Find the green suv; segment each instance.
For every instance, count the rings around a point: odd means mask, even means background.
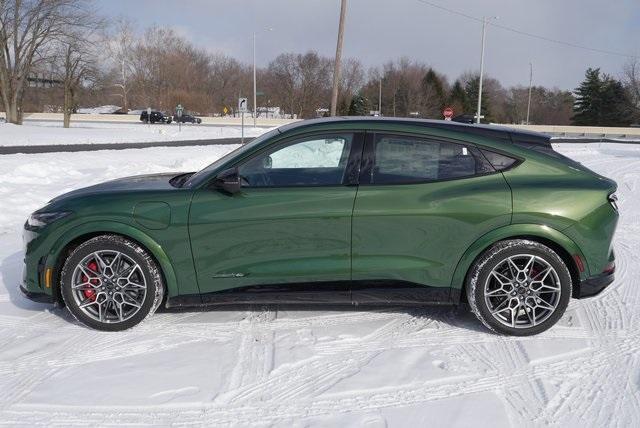
[[[485,326],[499,333],[522,335],[538,334],[555,324],[566,309],[569,299],[595,295],[612,282],[615,267],[612,241],[618,218],[615,195],[616,183],[553,151],[548,136],[498,127],[459,124],[442,121],[370,118],[336,118],[298,122],[269,132],[195,173],[146,175],[114,180],[67,193],[31,215],[24,228],[26,251],[22,290],[29,298],[65,305],[80,322],[99,330],[122,330],[138,324],[160,306],[171,307],[257,303],[323,303],[363,305],[456,304],[466,302]]]

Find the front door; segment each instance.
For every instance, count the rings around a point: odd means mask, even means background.
[[[355,133],[324,133],[295,138],[271,145],[237,166],[242,184],[241,193],[228,195],[213,189],[200,189],[195,194],[191,206],[189,227],[194,258],[201,293],[230,291],[282,289],[281,284],[288,284],[290,289],[310,291],[301,284],[315,281],[320,292],[324,286],[333,288],[334,297],[350,301],[348,284],[351,272],[351,219],[357,187],[352,185],[351,166],[360,161],[363,135]],[[345,283],[343,289],[335,290],[336,281]]]

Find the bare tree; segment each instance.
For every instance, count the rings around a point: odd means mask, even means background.
[[[130,89],[130,83],[133,65],[132,57],[135,40],[135,34],[132,21],[125,18],[118,18],[114,25],[114,33],[108,45],[112,60],[114,61],[117,72],[117,76],[114,86],[118,88],[120,97],[122,98],[122,108],[125,113],[129,108],[129,102],[128,97]]]
[[[87,8],[85,0],[0,0],[0,91],[8,122],[22,124],[22,103],[27,82],[27,78],[35,67],[47,60],[51,43],[73,30],[85,26],[87,17],[91,15]]]
[[[60,40],[57,45],[57,53],[53,62],[55,74],[63,83],[64,105],[63,103],[64,123],[64,127],[69,128],[72,113],[76,111],[76,99],[77,93],[81,86],[85,85],[96,77],[97,73],[97,63],[95,51],[96,47],[94,42],[85,38],[87,34],[71,33]]]
[[[632,58],[624,67],[622,80],[626,90],[628,92],[631,103],[631,108],[634,112],[634,117],[636,121],[640,121],[640,58]]]

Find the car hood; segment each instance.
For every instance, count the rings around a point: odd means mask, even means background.
[[[177,189],[169,182],[172,178],[182,174],[180,173],[164,173],[160,174],[154,174],[134,176],[121,178],[78,189],[56,197],[49,202],[54,203],[68,199],[104,193],[132,192],[143,191],[166,190]]]

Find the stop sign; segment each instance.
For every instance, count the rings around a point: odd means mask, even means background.
[[[443,111],[443,114],[446,119],[448,119],[452,118],[454,114],[454,110],[450,107],[446,107]]]

